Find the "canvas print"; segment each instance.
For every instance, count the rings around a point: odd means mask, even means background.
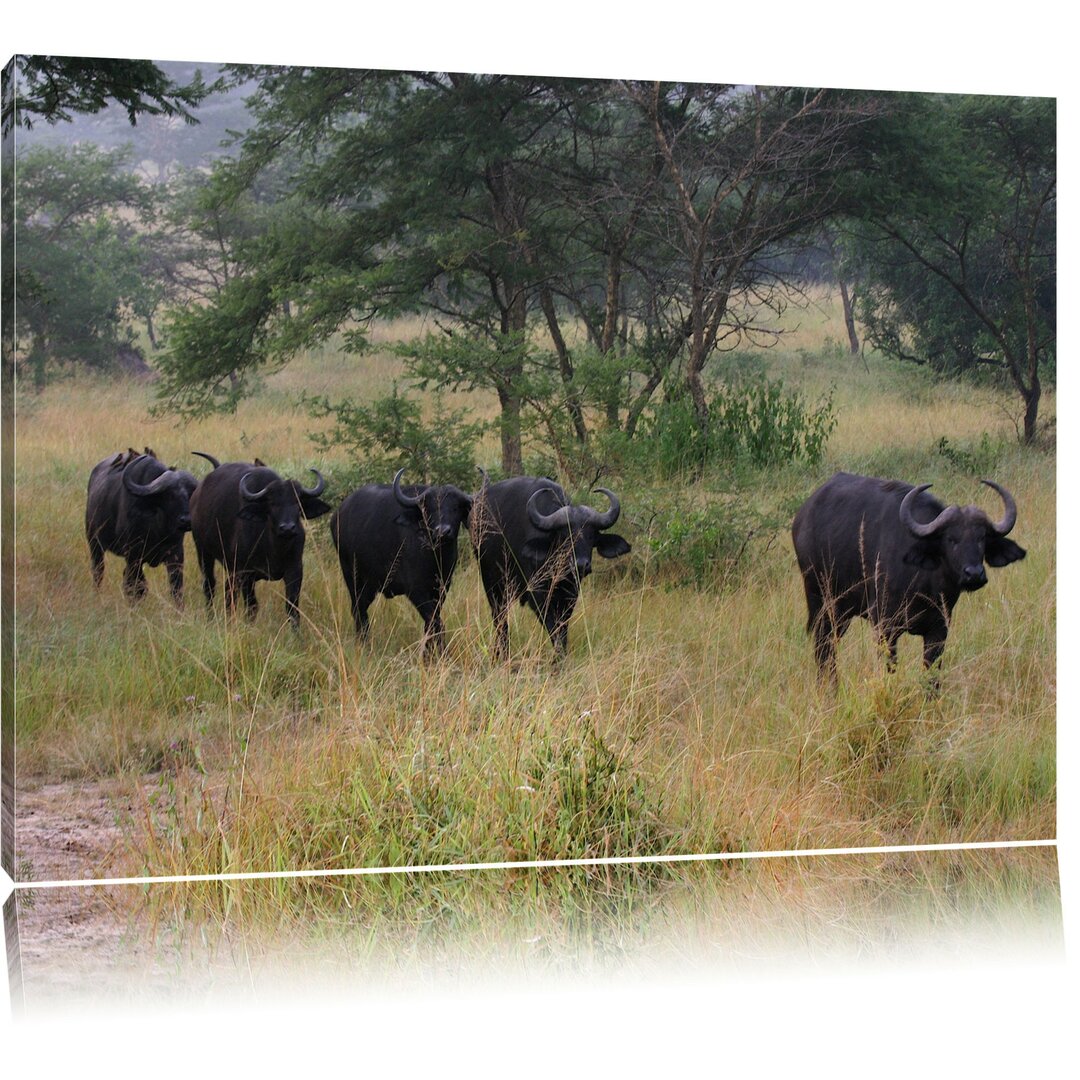
[[[163,63],[26,55],[7,64],[4,86],[4,455],[4,819],[4,865],[17,881],[594,860],[585,874],[616,898],[640,891],[656,857],[1055,838],[1055,100],[1048,98],[218,63]],[[351,902],[344,888],[291,891],[287,902],[320,911]],[[535,873],[527,886],[543,897],[559,875]]]

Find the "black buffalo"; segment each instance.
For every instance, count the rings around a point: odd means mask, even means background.
[[[104,571],[104,552],[111,552],[126,560],[122,589],[131,600],[140,599],[148,591],[142,565],[155,567],[165,562],[171,592],[177,603],[182,603],[184,534],[191,528],[189,499],[198,482],[190,472],[168,468],[152,455],[130,450],[104,459],[93,468],[88,482],[86,514],[86,534],[90,552],[92,577],[96,587],[100,585]]]
[[[424,619],[425,652],[443,649],[445,635],[440,613],[457,562],[459,528],[468,520],[473,498],[452,485],[401,485],[402,469],[391,484],[368,485],[350,493],[330,520],[330,530],[351,600],[351,607],[357,634],[366,636],[369,625],[368,608],[379,593],[388,598],[405,595]]]
[[[275,471],[261,464],[238,462],[219,464],[212,456],[200,453],[216,466],[203,478],[191,499],[192,533],[204,581],[204,591],[208,605],[212,605],[215,592],[215,563],[220,560],[226,571],[226,604],[230,610],[234,607],[237,588],[242,593],[248,618],[255,618],[258,608],[254,584],[260,580],[284,580],[287,615],[295,626],[299,623],[298,601],[302,582],[305,532],[301,517],[315,518],[332,510],[320,497],[326,483],[316,469],[317,484],[312,488],[304,488],[297,481],[281,479]]]
[[[598,488],[609,500],[609,509],[602,513],[588,506],[571,504],[562,487],[548,478],[516,477],[488,485],[486,475],[484,485],[476,497],[470,527],[484,586],[496,629],[495,653],[504,657],[508,650],[508,609],[517,600],[531,608],[545,627],[558,654],[566,652],[569,621],[577,601],[581,580],[590,574],[593,549],[608,560],[626,554],[632,549],[623,537],[603,532],[614,525],[620,514],[619,501],[610,490]]]
[[[855,616],[869,620],[887,653],[887,668],[895,668],[897,640],[903,632],[923,637],[925,666],[929,668],[943,652],[954,607],[961,593],[977,590],[988,582],[984,562],[998,568],[1025,557],[1025,551],[1006,537],[1016,523],[1016,505],[1010,493],[992,481],[982,480],[1000,495],[1005,507],[1003,520],[994,524],[979,507],[946,506],[925,492],[930,484],[912,485],[839,472],[814,492],[798,511],[792,525],[793,541],[806,592],[808,621],[820,674],[836,680],[835,646]]]

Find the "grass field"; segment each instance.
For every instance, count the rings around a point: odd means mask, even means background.
[[[93,591],[82,521],[88,470],[103,456],[129,446],[152,445],[162,458],[203,475],[195,448],[228,460],[261,458],[283,474],[303,479],[312,464],[327,473],[331,503],[347,494],[333,479],[350,465],[314,448],[307,437],[315,424],[295,403],[299,391],[363,397],[387,392],[401,369],[389,355],[359,361],[331,351],[300,357],[232,415],[180,426],[148,417],[152,388],[79,376],[19,399],[17,438],[17,745],[19,782],[111,778],[127,843],[117,865],[88,867],[96,873],[172,874],[1042,838],[1055,836],[1055,460],[1050,439],[1029,450],[1016,445],[1013,395],[988,387],[938,381],[920,369],[843,355],[838,312],[823,298],[818,308],[791,317],[792,334],[754,362],[813,401],[831,390],[838,420],[821,465],[709,472],[697,485],[638,474],[602,480],[619,492],[631,556],[593,569],[570,628],[570,655],[557,668],[538,623],[523,609],[512,617],[510,663],[493,662],[490,615],[466,541],[445,614],[451,644],[442,662],[419,662],[420,619],[403,599],[375,602],[370,642],[358,646],[325,518],[309,526],[300,635],[284,625],[281,584],[260,584],[261,612],[254,625],[206,613],[190,539],[184,611],[170,604],[162,571],[149,571],[150,596],[134,609],[120,595],[120,561],[108,555],[103,589]],[[817,687],[788,527],[793,510],[821,481],[840,469],[933,484],[938,497],[999,512],[1000,502],[977,479],[988,475],[1014,492],[1020,512],[1013,535],[1029,554],[958,604],[937,699],[925,697],[918,639],[901,639],[900,672],[888,678],[865,623],[856,624],[841,644],[839,692]],[[754,515],[740,542],[715,559],[685,536],[680,559],[665,555],[675,514],[741,522],[748,506]],[[334,889],[314,889],[303,903],[338,904]],[[499,461],[494,436],[481,450],[484,465]],[[493,403],[473,394],[470,407],[493,416]]]

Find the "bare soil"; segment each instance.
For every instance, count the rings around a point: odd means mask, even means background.
[[[96,973],[122,966],[154,967],[156,948],[138,916],[140,895],[136,886],[48,885],[16,891],[20,959],[19,974],[25,1005],[29,1007],[44,998],[71,1003],[92,993]],[[124,876],[125,844],[117,817],[129,809],[114,781],[37,782],[20,777],[16,801],[16,870],[20,883],[88,880]]]

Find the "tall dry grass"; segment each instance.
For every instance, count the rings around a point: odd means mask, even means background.
[[[571,653],[558,667],[539,624],[523,609],[512,617],[510,662],[493,661],[490,617],[474,562],[466,551],[447,604],[448,656],[430,665],[419,660],[420,619],[403,599],[375,603],[369,643],[355,642],[345,590],[323,519],[309,526],[299,635],[284,627],[281,584],[260,584],[261,612],[254,625],[206,611],[189,541],[186,609],[175,611],[155,570],[148,599],[133,609],[120,596],[120,562],[109,556],[102,591],[91,588],[82,522],[86,478],[93,463],[120,448],[150,444],[170,463],[205,472],[193,448],[230,460],[259,456],[284,474],[300,476],[313,464],[332,479],[345,462],[315,455],[307,436],[314,422],[294,405],[299,392],[370,396],[387,391],[401,370],[389,355],[358,362],[330,351],[298,359],[230,417],[205,419],[182,428],[149,419],[150,389],[79,376],[19,402],[17,479],[18,761],[20,779],[113,777],[127,807],[128,862],[99,870],[184,874],[934,842],[1048,838],[1055,832],[1055,491],[1053,454],[1015,446],[1006,392],[936,381],[924,372],[842,354],[836,313],[824,298],[777,350],[754,361],[810,397],[832,390],[839,421],[821,466],[756,471],[739,497],[770,507],[777,526],[752,536],[734,572],[699,586],[678,583],[654,559],[645,505],[655,490],[620,486],[631,557],[595,567],[570,628]],[[784,527],[795,505],[837,468],[930,482],[949,501],[990,503],[970,469],[985,462],[1016,497],[1021,511],[1014,536],[1029,552],[1025,561],[991,575],[991,586],[961,600],[945,654],[942,694],[927,699],[915,639],[903,638],[899,674],[887,679],[870,632],[858,623],[841,643],[839,693],[822,692],[815,679],[800,582]],[[706,478],[686,500],[730,499],[725,477]],[[310,903],[335,903],[333,890],[312,891]],[[655,870],[623,871],[634,883]]]

